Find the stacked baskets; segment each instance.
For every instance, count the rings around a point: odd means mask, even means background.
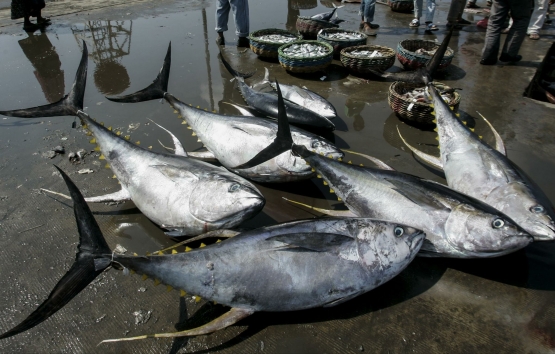
[[[325,69],[332,61],[333,51],[333,47],[327,43],[313,40],[303,40],[283,45],[278,50],[279,55],[278,58],[281,66],[291,73],[311,73]],[[300,57],[293,57],[285,53],[284,50],[293,45],[301,45],[303,44],[310,44],[324,47],[326,54],[318,56],[309,57],[307,56],[299,58]]]
[[[329,44],[333,47],[334,51],[334,55],[339,56],[342,49],[349,47],[356,46],[360,46],[366,44],[367,39],[367,35],[359,32],[334,28],[330,28],[326,29],[322,29],[318,34],[317,37],[319,41],[325,42]],[[361,38],[345,39],[330,38],[330,35],[337,34],[339,33],[349,35],[357,36]]]
[[[304,39],[313,39],[317,38],[317,35],[320,30],[330,28],[337,28],[340,26],[330,22],[319,20],[312,19],[309,17],[298,16],[296,24],[296,28],[301,35],[302,35]]]
[[[412,0],[388,0],[388,5],[390,6],[391,10],[395,12],[408,13],[412,12],[414,9],[414,1]]]
[[[407,92],[423,86],[422,84],[412,83],[395,82],[389,87],[388,102],[391,108],[400,118],[422,124],[429,125],[433,124],[434,117],[432,113],[433,109],[430,105],[430,103],[420,102],[415,102],[402,96]],[[457,92],[453,92],[450,102],[447,102],[450,107],[455,110],[458,108],[461,97]],[[450,88],[442,83],[438,82],[434,82],[434,86],[440,91],[448,89]]]
[[[297,35],[282,29],[264,29],[253,32],[249,35],[250,47],[252,51],[260,57],[269,58],[278,58],[278,48],[284,44],[260,39],[261,36],[276,34],[285,36],[292,37],[293,41],[302,39],[302,35]]]
[[[439,48],[439,44],[433,41],[416,39],[409,39],[399,42],[397,49],[397,57],[406,70],[413,70],[425,66],[427,62],[431,59],[430,55],[416,53],[415,51],[419,49],[423,49],[427,51],[434,50]],[[449,66],[454,56],[454,51],[450,48],[448,48],[440,64],[438,69],[442,69]]]
[[[372,72],[369,70],[384,71],[390,68],[395,63],[395,51],[392,49],[384,46],[374,45],[364,45],[360,46],[356,46],[343,49],[340,54],[340,59],[343,65],[352,73],[356,75],[366,75]],[[376,51],[381,55],[372,57],[371,54],[366,57],[355,56],[350,53],[354,51],[368,51],[372,53]]]

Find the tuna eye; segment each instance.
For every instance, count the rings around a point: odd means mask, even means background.
[[[396,227],[395,227],[394,231],[394,235],[397,237],[399,237],[403,235],[404,233],[404,229],[402,227],[398,226]]]
[[[233,192],[237,191],[240,187],[240,185],[238,184],[234,184],[230,186],[229,191],[229,192]]]
[[[492,222],[492,226],[495,228],[499,228],[503,227],[505,223],[504,222],[502,219],[496,219]]]
[[[321,142],[319,141],[314,141],[313,143],[312,141],[311,147],[313,148],[317,148],[321,146]]]
[[[544,208],[542,206],[538,205],[536,206],[535,206],[531,208],[530,207],[530,211],[534,212],[535,213],[542,213],[544,212]]]

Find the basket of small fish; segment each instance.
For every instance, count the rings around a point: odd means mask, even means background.
[[[294,73],[311,73],[325,69],[331,63],[333,54],[333,47],[328,43],[312,40],[302,40],[281,46],[278,50],[279,56],[278,58],[281,65],[288,71]]]
[[[340,55],[340,59],[343,65],[352,73],[362,75],[370,74],[371,70],[384,71],[390,68],[395,63],[395,52],[392,48],[376,45],[361,45],[342,49]]]
[[[388,0],[388,5],[390,6],[391,10],[395,12],[408,13],[412,12],[414,9],[414,1],[412,0]]]
[[[425,66],[439,47],[440,43],[428,40],[412,39],[400,41],[397,48],[397,58],[406,70],[414,70]],[[438,68],[440,70],[445,68],[450,65],[455,53],[451,48],[447,48],[444,56]]]
[[[329,28],[320,30],[317,37],[319,41],[323,41],[333,46],[334,51],[334,55],[339,56],[342,49],[347,47],[358,46],[366,44],[367,35],[359,32],[349,30],[345,30],[336,28]]]
[[[313,19],[309,17],[298,16],[296,24],[296,28],[301,35],[302,35],[304,39],[316,39],[319,31],[323,29],[330,28],[337,28],[340,26],[332,22],[327,21],[323,20]]]
[[[263,29],[251,33],[249,36],[250,46],[251,50],[260,57],[271,58],[278,58],[278,48],[283,45],[297,40],[301,40],[302,36],[280,29]]]
[[[426,125],[433,124],[434,117],[432,113],[434,109],[430,106],[432,102],[428,95],[427,88],[417,83],[406,83],[398,81],[390,85],[388,96],[388,102],[392,110],[402,119]],[[454,89],[440,82],[434,82],[434,85],[437,89],[446,103],[454,110],[458,109],[461,97]]]

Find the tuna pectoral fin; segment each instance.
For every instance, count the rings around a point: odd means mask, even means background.
[[[302,203],[288,199],[284,197],[283,198],[283,199],[291,203],[303,206],[307,208],[324,214],[327,215],[339,217],[358,217],[358,215],[354,214],[352,211],[348,210],[335,210],[323,209],[315,207]]]
[[[350,300],[362,294],[364,292],[359,292],[354,294],[353,294],[340,298],[329,303],[323,306],[324,308],[337,306],[338,305]]]
[[[305,251],[320,252],[334,252],[347,243],[354,242],[354,238],[341,234],[325,233],[317,232],[319,233],[310,232],[308,233],[304,233],[286,234],[274,236],[267,238],[267,241],[276,241],[281,242],[289,246],[286,250],[293,249],[301,249]]]
[[[217,160],[217,159],[214,154],[214,153],[208,150],[209,151],[205,151],[189,152],[188,155],[189,157],[205,161],[208,160],[208,161],[213,160]]]
[[[406,146],[417,156],[422,160],[432,166],[440,170],[443,170],[443,166],[440,158],[432,155],[427,154],[419,150],[418,150],[409,144],[408,143],[402,136],[400,132],[398,127],[397,126],[398,133],[401,139]]]
[[[126,201],[131,200],[131,198],[128,191],[122,187],[123,188],[119,191],[101,196],[85,198],[85,202],[95,203],[114,202],[122,202]],[[67,199],[71,199],[71,197],[67,195],[42,188],[40,190],[45,192],[59,196]]]
[[[230,169],[244,169],[253,167],[263,163],[277,156],[286,151],[290,150],[293,144],[293,140],[291,135],[290,128],[286,113],[284,102],[279,84],[276,79],[276,87],[278,94],[278,128],[276,137],[270,145],[261,151],[250,160],[248,162],[232,168]]]
[[[357,155],[364,157],[372,162],[379,168],[384,170],[388,170],[395,171],[395,169],[394,169],[381,160],[371,156],[356,152],[348,150],[342,149],[342,151]]]
[[[386,178],[385,179],[394,186],[393,190],[400,194],[422,208],[427,209],[434,211],[448,209],[446,206],[432,196],[424,192],[420,189],[415,188],[414,185],[409,184],[402,181]]]
[[[506,155],[506,149],[504,145],[504,143],[501,137],[490,122],[480,113],[477,110],[477,112],[484,121],[488,124],[494,135],[495,139],[495,149],[504,155]]]
[[[192,183],[198,181],[199,177],[192,172],[183,168],[178,167],[170,165],[150,165],[148,166],[155,169],[167,178],[175,183],[183,182],[184,180]]]
[[[236,323],[254,313],[254,310],[249,310],[237,308],[231,308],[228,312],[208,323],[202,326],[192,329],[179,332],[167,333],[161,333],[149,335],[145,335],[134,337],[104,340],[99,344],[113,342],[130,341],[149,338],[164,338],[185,337],[203,335],[212,333],[230,326]]]
[[[133,103],[146,101],[156,99],[164,98],[164,94],[167,92],[171,62],[171,43],[170,41],[162,68],[153,83],[144,89],[128,95],[110,98],[111,97],[105,97],[109,100],[116,102],[129,103]]]
[[[149,120],[160,128],[168,133],[171,137],[173,141],[175,148],[175,155],[187,157],[187,153],[180,142],[175,135],[165,128],[153,121],[154,120],[149,119]],[[166,148],[163,144],[159,143],[165,148]]]
[[[5,333],[0,335],[0,339],[6,338],[23,332],[39,324],[51,316],[65,305],[109,266],[109,261],[104,268],[95,270],[95,258],[104,258],[103,255],[110,257],[111,251],[106,243],[102,234],[94,218],[83,197],[77,188],[65,173],[56,167],[62,175],[67,185],[74,203],[74,211],[80,238],[76,259],[73,265],[57,284],[44,302],[22,322],[14,328]]]
[[[233,107],[239,111],[242,116],[255,116],[255,114],[253,110],[249,107],[241,105],[234,104],[232,103],[224,102],[222,103],[227,104]]]
[[[65,96],[57,102],[51,104],[25,109],[6,111],[0,111],[1,115],[23,118],[50,117],[59,116],[73,116],[77,115],[77,111],[83,109],[83,102],[86,84],[87,69],[88,63],[88,51],[85,43],[83,40],[83,49],[82,56],[76,75],[72,88],[69,94]]]

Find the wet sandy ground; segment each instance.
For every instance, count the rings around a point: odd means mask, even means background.
[[[246,352],[250,353],[319,352],[323,353],[394,352],[517,352],[538,353],[555,352],[555,244],[542,242],[500,259],[468,261],[417,259],[401,275],[376,290],[334,308],[290,313],[259,313],[219,333],[191,339],[160,339],[96,346],[102,339],[193,328],[214,318],[226,308],[167,291],[163,285],[155,287],[152,281],[109,270],[54,316],[28,332],[0,342],[0,352],[125,353]],[[235,111],[223,102],[244,103],[218,59],[214,28],[214,5],[212,1],[137,3],[100,9],[84,8],[86,1],[49,2],[44,14],[53,16],[54,24],[44,32],[28,36],[0,10],[0,109],[12,109],[54,102],[70,89],[80,57],[82,38],[88,43],[90,59],[85,105],[90,115],[131,135],[133,140],[157,151],[163,151],[157,140],[169,146],[172,141],[146,119],[151,118],[177,134],[188,151],[202,147],[190,136],[166,104],[158,101],[124,105],[107,101],[103,96],[134,92],[150,83],[160,68],[169,40],[174,54],[168,90],[185,102],[232,115]],[[67,161],[68,152],[93,148],[82,129],[71,129],[72,117],[25,120],[0,117],[0,332],[20,322],[42,302],[73,261],[78,239],[70,203],[39,193],[39,187],[65,192],[63,181],[54,173],[53,163],[67,171],[86,197],[119,190],[110,170],[93,153],[76,166]],[[470,26],[454,34],[451,43],[456,58],[440,81],[462,89],[460,110],[465,119],[477,118],[476,109],[487,117],[504,139],[510,158],[530,174],[551,199],[555,201],[554,107],[523,98],[522,93],[555,35],[555,28],[549,27],[540,41],[525,40],[520,65],[485,67],[478,65],[485,32]],[[436,151],[434,133],[408,126],[395,117],[387,103],[388,81],[367,81],[350,76],[336,60],[327,73],[306,77],[288,75],[277,63],[261,61],[250,51],[243,53],[229,44],[224,54],[238,69],[258,69],[253,81],[262,77],[265,66],[281,82],[306,86],[331,100],[340,114],[336,132],[328,137],[341,147],[376,156],[399,170],[445,183],[444,178],[416,161],[404,148],[396,132],[397,125],[410,142],[430,152]],[[95,205],[91,207],[111,247],[120,244],[131,252],[153,251],[174,243],[128,202],[119,206]],[[318,180],[286,185],[257,185],[268,200],[263,212],[243,226],[250,227],[319,216],[283,202],[282,196],[320,207],[341,206]],[[325,11],[330,2],[284,1],[251,2],[251,31],[264,28],[293,28],[297,15],[311,15]],[[410,38],[443,39],[445,27],[431,35],[407,28],[411,15],[397,14],[378,4],[375,21],[383,27],[368,42],[395,48],[400,40]],[[358,28],[357,4],[349,4],[338,12],[346,21],[341,28]],[[476,131],[488,142],[493,138],[484,123],[476,119]],[[60,144],[67,152],[50,160],[42,155]],[[436,23],[445,23],[447,4],[439,1]],[[148,315],[145,322],[133,314],[138,311]],[[231,21],[228,43],[235,40]],[[80,9],[71,14],[64,2]],[[76,173],[84,168],[95,171],[89,175]],[[482,15],[464,15],[471,20],[480,20]],[[352,155],[353,163],[366,162]]]

